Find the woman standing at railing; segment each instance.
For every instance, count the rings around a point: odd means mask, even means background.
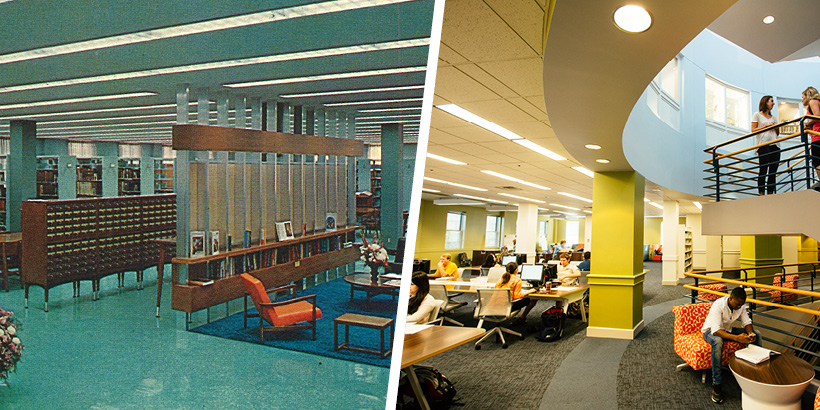
[[[820,116],[820,94],[816,88],[809,86],[802,94],[802,103],[807,109],[807,114],[815,116]],[[811,148],[812,164],[815,168],[819,179],[820,179],[820,136],[811,134]],[[820,133],[820,121],[813,119],[807,119],[804,125],[805,129],[814,131]],[[820,182],[817,182],[810,188],[817,189]]]
[[[759,147],[755,151],[759,158],[760,166],[758,180],[759,195],[774,194],[776,189],[776,177],[780,159],[780,152],[778,143],[774,143]],[[771,112],[774,106],[773,96],[767,95],[762,97],[759,103],[759,111],[754,113],[752,117],[751,128],[752,132],[771,126],[777,123],[777,119],[773,116]],[[765,144],[778,138],[778,127],[755,135],[755,145]]]

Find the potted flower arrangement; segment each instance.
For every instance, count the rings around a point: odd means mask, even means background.
[[[367,239],[362,234],[363,244],[360,249],[362,254],[360,258],[371,268],[371,279],[374,283],[378,280],[379,270],[378,271],[379,266],[388,266],[388,254],[386,249],[384,249],[378,241],[376,237],[374,237],[372,242],[368,243]]]
[[[0,381],[5,381],[8,377],[10,372],[15,370],[16,364],[20,359],[24,346],[20,340],[17,333],[20,327],[12,312],[6,311],[0,308]]]

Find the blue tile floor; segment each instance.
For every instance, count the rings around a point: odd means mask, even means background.
[[[90,282],[83,282],[81,298],[72,298],[72,285],[66,284],[50,289],[49,313],[43,311],[43,290],[37,286],[30,289],[29,309],[24,309],[24,294],[15,278],[10,279],[11,293],[0,291],[0,307],[14,312],[24,326],[20,334],[25,350],[16,373],[11,374],[8,387],[0,386],[0,409],[294,409],[384,409],[390,369],[194,333],[185,330],[185,314],[170,310],[170,283],[166,275],[160,319],[156,317],[156,274],[154,269],[145,271],[145,290],[136,290],[133,273],[126,274],[126,288],[116,289],[116,275],[103,279],[101,300],[91,301]],[[215,320],[226,315],[223,305],[210,309],[210,319]],[[207,312],[197,312],[193,317],[192,327],[206,323]],[[229,303],[230,314],[239,311],[242,305],[240,300]]]

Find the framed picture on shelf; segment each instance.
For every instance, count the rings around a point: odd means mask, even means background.
[[[328,231],[336,231],[337,229],[337,224],[336,226],[337,218],[337,214],[334,212],[327,212],[326,215],[325,230]]]
[[[291,221],[286,221],[282,222],[277,222],[276,224],[277,234],[278,240],[294,239],[293,231]]]
[[[190,257],[197,257],[205,255],[205,231],[190,231]]]
[[[218,253],[220,248],[219,231],[217,230],[214,230],[210,231],[210,254],[216,254]]]

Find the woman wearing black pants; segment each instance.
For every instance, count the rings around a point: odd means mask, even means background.
[[[762,146],[756,149],[760,166],[758,178],[758,190],[760,195],[770,194],[774,194],[776,190],[776,180],[777,170],[780,160],[779,144],[775,143]],[[770,113],[775,104],[772,96],[767,95],[762,97],[759,103],[759,111],[754,113],[752,117],[751,128],[752,132],[771,126],[777,123],[777,119]],[[755,135],[755,145],[763,144],[774,140],[778,138],[778,127]]]

